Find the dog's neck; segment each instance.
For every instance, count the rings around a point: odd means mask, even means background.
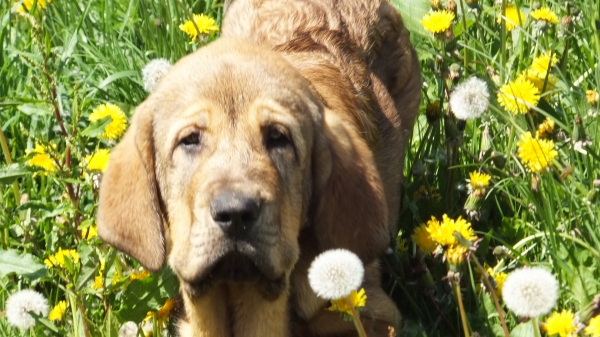
[[[198,337],[267,336],[289,336],[288,317],[280,317],[283,315],[288,316],[288,292],[287,288],[278,298],[271,301],[265,298],[254,284],[228,284],[223,283],[212,286],[206,293],[196,297],[183,296],[185,312],[185,318],[178,322],[180,335],[186,337]]]

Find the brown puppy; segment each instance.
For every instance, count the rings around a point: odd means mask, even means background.
[[[326,309],[327,302],[316,297],[308,284],[307,269],[315,255],[330,248],[346,248],[356,253],[366,265],[365,287],[368,299],[361,316],[369,336],[387,336],[388,328],[400,320],[394,304],[381,288],[377,257],[384,251],[396,230],[405,144],[420,102],[420,75],[417,60],[399,15],[386,0],[236,0],[228,7],[221,38],[179,61],[135,112],[130,128],[114,150],[102,182],[98,215],[100,237],[135,258],[148,269],[157,270],[167,261],[180,280],[185,312],[178,329],[181,336],[239,337],[244,336],[356,336],[353,326]]]

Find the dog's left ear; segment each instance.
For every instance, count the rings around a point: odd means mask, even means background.
[[[325,109],[322,131],[317,133],[313,153],[313,176],[312,223],[320,251],[337,248],[345,248],[355,253],[366,263],[383,253],[389,242],[387,206],[383,187],[371,152],[366,143],[352,126],[345,123],[332,111]]]
[[[153,115],[148,102],[143,102],[136,110],[129,128],[121,141],[112,151],[107,169],[103,175],[101,184],[97,219],[98,223],[98,235],[106,242],[137,259],[145,268],[151,271],[157,271],[162,267],[165,261],[165,241],[163,231],[163,218],[160,205],[155,169],[155,160],[153,134]]]

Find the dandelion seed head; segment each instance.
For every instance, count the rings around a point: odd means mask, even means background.
[[[314,292],[320,297],[330,300],[335,300],[347,296],[354,290],[358,289],[362,283],[364,274],[364,267],[359,257],[350,251],[345,249],[332,249],[324,252],[317,256],[311,264],[308,273],[309,282]]]
[[[136,323],[132,321],[128,321],[121,326],[118,332],[118,337],[136,337],[138,332],[138,328]]]
[[[49,306],[46,298],[41,294],[36,291],[28,289],[24,289],[13,294],[7,299],[5,307],[6,309],[6,318],[9,325],[25,330],[35,326],[36,323],[34,318],[30,314],[30,312],[46,317],[49,311]]]
[[[165,59],[160,58],[150,61],[142,70],[142,79],[144,88],[147,93],[152,93],[160,81],[168,72],[171,69],[172,65],[169,61]]]
[[[473,76],[466,81],[458,85],[454,90],[450,97],[449,103],[453,113],[457,118],[465,120],[478,118],[488,109],[490,96],[486,82],[478,78]]]
[[[554,306],[558,298],[558,282],[554,276],[544,268],[536,267],[518,269],[508,274],[502,290],[502,296],[507,307],[512,311],[519,316],[532,318],[547,314]]]

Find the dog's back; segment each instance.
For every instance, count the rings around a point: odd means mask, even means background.
[[[390,233],[396,234],[400,199],[400,188],[404,164],[404,149],[412,128],[421,98],[420,89],[421,76],[417,57],[409,39],[409,33],[396,9],[386,0],[234,0],[229,7],[224,20],[222,35],[242,38],[281,52],[286,59],[295,66],[310,83],[325,105],[334,111],[338,112],[356,126],[373,152],[386,193],[388,208]]]

